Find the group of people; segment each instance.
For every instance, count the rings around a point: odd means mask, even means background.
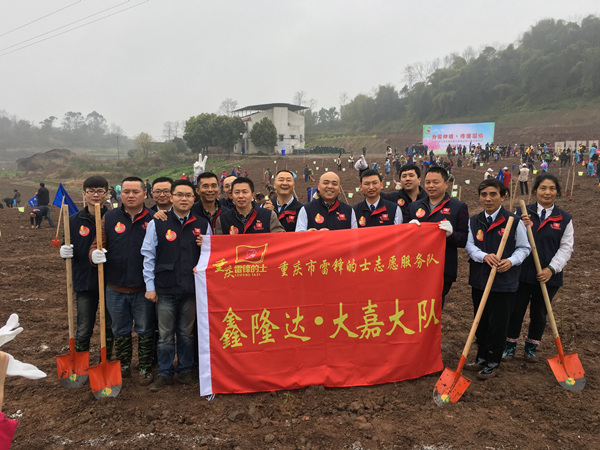
[[[107,211],[108,182],[102,176],[91,176],[83,182],[83,194],[88,206],[70,217],[71,246],[62,245],[60,256],[73,259],[73,275],[77,306],[76,351],[89,350],[100,290],[106,291],[106,329],[108,354],[120,360],[123,378],[132,376],[132,328],[138,335],[139,383],[156,392],[176,380],[184,384],[196,383],[193,375],[197,359],[197,337],[195,333],[195,290],[194,273],[202,248],[203,236],[281,232],[324,231],[433,222],[447,235],[442,300],[442,308],[458,272],[458,248],[465,248],[469,257],[473,307],[477,311],[491,267],[496,267],[498,272],[477,331],[478,357],[465,368],[478,370],[478,378],[486,379],[497,374],[502,359],[513,357],[527,305],[531,302],[531,324],[526,340],[525,355],[533,360],[544,328],[546,313],[538,281],[546,282],[553,297],[562,283],[562,271],[574,247],[571,216],[553,203],[560,194],[560,185],[555,176],[546,172],[537,178],[532,189],[538,200],[515,214],[501,206],[508,190],[499,179],[485,179],[478,187],[479,201],[484,210],[470,218],[466,204],[448,195],[449,175],[443,167],[430,167],[421,188],[421,169],[413,164],[405,164],[400,170],[400,189],[384,194],[381,174],[371,169],[361,170],[359,184],[364,200],[353,206],[340,200],[341,185],[339,176],[330,170],[319,177],[317,196],[304,205],[295,195],[295,175],[289,170],[278,170],[273,179],[274,195],[260,205],[255,201],[255,185],[249,177],[240,176],[224,177],[222,197],[219,177],[210,171],[199,174],[196,185],[185,179],[174,180],[164,177],[153,180],[150,191],[155,205],[149,209],[144,203],[146,187],[144,181],[136,177],[126,177],[121,184],[122,206]],[[535,273],[524,226],[532,226],[544,270],[539,274]],[[502,258],[495,256],[510,216],[515,220]],[[97,247],[94,207],[101,204],[102,245]],[[106,286],[98,286],[96,274],[98,264],[105,264]],[[153,359],[158,361],[157,375],[152,372]]]

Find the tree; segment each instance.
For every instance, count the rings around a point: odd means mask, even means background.
[[[99,136],[103,136],[106,132],[107,127],[106,120],[103,116],[95,111],[93,111],[87,115],[85,121],[86,126],[87,124],[87,131],[91,134]]]
[[[228,152],[232,152],[234,146],[240,138],[240,136],[245,130],[245,125],[239,117],[229,117],[221,115],[212,118],[210,122],[210,132],[212,136],[213,145],[220,147]]]
[[[39,123],[41,126],[42,130],[48,130],[52,128],[55,121],[59,119],[58,118],[52,115],[40,122]]]
[[[134,143],[137,149],[141,150],[144,160],[148,158],[149,153],[152,146],[152,137],[148,133],[142,132],[134,138]]]
[[[222,115],[231,117],[233,113],[233,111],[237,109],[238,103],[237,101],[231,98],[226,98],[221,104],[220,108],[219,109],[219,113]]]
[[[74,132],[80,129],[85,124],[85,120],[83,116],[80,112],[74,112],[70,111],[65,114],[62,121],[62,125],[63,131],[70,132]]]
[[[216,117],[216,114],[203,113],[197,116],[193,116],[186,122],[184,138],[190,148],[196,153],[202,152],[208,149],[209,146],[213,145],[211,129],[210,128],[210,122],[213,117]]]
[[[268,153],[276,146],[277,142],[277,131],[275,126],[272,121],[265,117],[259,122],[255,124],[252,128],[250,132],[250,138],[256,147],[264,147],[268,149]]]

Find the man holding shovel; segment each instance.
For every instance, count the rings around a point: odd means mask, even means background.
[[[122,183],[122,204],[120,208],[107,211],[102,220],[102,237],[103,249],[97,249],[97,242],[93,243],[90,249],[90,260],[95,264],[105,264],[106,288],[106,304],[112,320],[112,330],[114,335],[115,357],[119,360],[123,379],[131,376],[132,344],[131,328],[138,334],[139,381],[142,386],[149,385],[153,379],[151,367],[153,355],[155,312],[154,304],[145,298],[145,287],[142,270],[143,266],[143,258],[140,251],[146,232],[147,225],[152,219],[154,212],[143,206],[146,192],[143,180],[137,177],[126,177]]]
[[[503,208],[502,203],[507,193],[507,189],[499,179],[487,179],[478,186],[479,201],[484,211],[470,218],[468,240],[465,248],[470,258],[470,266],[469,283],[472,287],[472,297],[475,315],[482,299],[486,284],[492,268],[496,266],[497,272],[476,332],[478,349],[475,361],[465,366],[465,370],[478,371],[477,378],[484,380],[497,375],[506,339],[509,319],[515,300],[516,292],[519,284],[520,266],[531,251],[525,228],[520,218]],[[504,228],[511,215],[517,225],[512,227],[501,260],[496,255],[504,232]]]
[[[105,204],[108,192],[108,182],[103,176],[90,176],[83,182],[83,194],[87,205],[84,209],[69,217],[71,246],[62,245],[60,249],[60,255],[63,259],[72,258],[73,266],[73,289],[76,294],[77,314],[77,324],[75,340],[75,352],[87,352],[89,349],[99,303],[99,292],[97,268],[91,264],[88,255],[89,250],[96,237],[95,216],[94,206],[98,204],[102,206],[101,213],[103,217],[107,210]],[[113,345],[113,334],[111,330],[111,318],[107,312],[106,317],[106,329],[107,355],[109,359],[112,353]]]
[[[144,278],[146,285],[145,298],[156,304],[159,331],[158,352],[158,376],[149,388],[155,393],[170,384],[177,371],[179,383],[193,385],[194,347],[193,329],[196,303],[195,292],[194,269],[198,262],[203,235],[211,234],[211,228],[207,220],[190,212],[194,201],[194,187],[188,180],[176,180],[171,187],[173,206],[168,213],[165,221],[154,220],[149,223],[141,252],[144,258]],[[177,368],[173,366],[176,353],[177,355]]]

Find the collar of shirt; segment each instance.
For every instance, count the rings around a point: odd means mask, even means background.
[[[365,201],[368,206],[370,210],[372,205],[374,208],[372,209],[377,209],[377,207],[380,201],[379,197],[376,202],[373,204],[372,204],[367,200],[365,200]]]
[[[494,223],[500,209],[499,207],[495,212],[490,215],[486,212],[485,214],[486,218],[487,221],[487,217],[492,217],[492,223]]]
[[[141,214],[144,208],[143,205],[142,207],[139,211],[132,215],[124,208],[124,212],[131,218],[132,222],[133,222],[138,215]]]
[[[546,210],[546,214],[545,217],[548,218],[551,214],[553,210],[554,206],[554,203],[550,208],[544,208],[538,203],[536,203],[537,207],[537,212],[539,217],[541,217],[542,212],[544,209]]]
[[[181,217],[173,210],[172,210],[174,215],[178,218],[182,225],[188,220],[189,216],[189,211],[188,213],[185,217]]]
[[[294,198],[293,196],[292,196],[289,202],[282,205],[279,202],[277,198],[276,202],[277,206],[277,210],[280,211],[284,210],[289,205],[293,202]]]

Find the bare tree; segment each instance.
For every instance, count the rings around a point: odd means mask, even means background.
[[[220,114],[225,115],[230,117],[233,115],[233,111],[237,110],[238,103],[237,101],[231,98],[226,98],[221,104],[219,111]]]
[[[163,136],[166,140],[170,142],[172,140],[174,133],[175,123],[170,121],[168,121],[163,123]]]
[[[469,46],[463,51],[462,56],[465,60],[467,62],[468,62],[476,57],[477,54],[475,50],[472,46]]]
[[[142,132],[137,136],[135,137],[134,142],[135,146],[142,151],[144,159],[147,159],[150,150],[152,146],[152,137],[148,133]]]
[[[297,91],[294,95],[293,102],[294,104],[302,106],[307,106],[305,104],[307,97],[307,93],[304,91]]]

